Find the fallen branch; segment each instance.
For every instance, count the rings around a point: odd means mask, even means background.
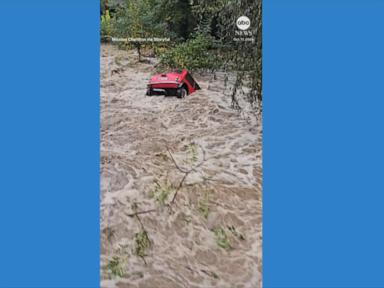
[[[181,168],[177,163],[174,158],[172,153],[170,151],[168,147],[167,148],[166,147],[167,151],[169,154],[176,168],[180,171],[184,173],[188,173],[192,171],[193,170],[188,171]]]
[[[157,209],[148,209],[150,210],[137,211],[133,213],[127,214],[126,212],[125,215],[129,217],[133,217],[137,216],[141,214],[145,214],[157,211]]]
[[[185,172],[185,173],[178,186],[170,203],[168,204],[170,205],[174,203],[176,198],[177,194],[181,188],[183,184],[183,183],[189,174],[191,172]]]
[[[198,164],[194,166],[193,166],[188,170],[186,170],[178,165],[173,155],[168,147],[166,149],[170,156],[172,161],[177,169],[181,172],[183,173],[187,173],[196,172],[196,168],[198,168],[202,166],[206,160],[206,154],[205,150],[200,146],[202,145],[198,145],[198,146],[202,152],[203,156],[203,157],[202,161]]]

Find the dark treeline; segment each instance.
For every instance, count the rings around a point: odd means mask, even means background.
[[[193,71],[223,71],[234,74],[236,78],[232,93],[232,103],[235,108],[240,109],[239,97],[244,97],[260,114],[262,99],[261,72],[262,65],[261,56],[262,47],[261,40],[262,36],[261,17],[261,0],[118,0],[102,0],[100,4],[101,20],[101,40],[107,40],[111,37],[132,38],[171,38],[170,42],[142,43],[143,42],[129,43],[130,48],[137,48],[140,62],[143,50],[150,49],[160,60],[160,68],[186,68]],[[236,20],[243,15],[250,19],[251,25],[246,31],[239,30],[236,26]],[[242,38],[247,38],[254,41],[235,41],[234,38]]]

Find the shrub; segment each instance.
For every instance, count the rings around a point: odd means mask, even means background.
[[[107,9],[103,15],[101,15],[100,28],[100,32],[101,40],[106,40],[107,36],[111,37],[113,35],[114,29],[114,21],[111,17],[108,10]]]
[[[160,60],[160,65],[167,68],[176,69],[183,69],[185,68],[192,71],[199,69],[210,69],[214,68],[217,62],[217,58],[213,52],[212,54],[212,41],[209,37],[199,33],[194,35],[194,37],[190,39],[185,42],[178,44],[161,55]]]

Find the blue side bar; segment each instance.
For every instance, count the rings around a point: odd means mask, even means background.
[[[0,156],[0,287],[99,287],[99,281],[99,1],[76,1],[20,1],[0,0],[1,54],[0,73]]]
[[[384,36],[384,1],[367,0],[303,1],[264,0],[263,50],[264,126],[263,188],[264,214],[263,220],[264,238],[263,266],[265,288],[290,287],[345,287],[384,287],[384,236],[383,223],[384,183],[383,179],[384,147],[383,127],[384,123]]]

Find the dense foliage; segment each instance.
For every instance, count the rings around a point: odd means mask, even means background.
[[[211,39],[207,36],[200,33],[195,33],[191,38],[184,42],[178,44],[161,55],[160,60],[163,65],[170,68],[185,68],[191,71],[195,71],[201,69],[211,69],[217,66],[217,59],[216,55],[212,51],[213,47]]]
[[[140,59],[142,46],[151,46],[160,59],[160,66],[172,68],[186,68],[192,70],[220,70],[235,74],[236,78],[232,92],[232,105],[240,110],[239,97],[243,97],[254,106],[257,111],[261,112],[262,89],[261,84],[261,70],[262,66],[261,55],[261,0],[124,0],[101,0],[101,39],[104,40],[111,37],[139,38],[154,37],[168,37],[172,40],[166,45],[166,49],[156,49],[163,44],[134,42],[129,43],[136,48]],[[245,31],[236,28],[236,19],[245,14],[251,21],[250,28]],[[251,41],[235,41],[234,39],[241,37],[254,40]]]

